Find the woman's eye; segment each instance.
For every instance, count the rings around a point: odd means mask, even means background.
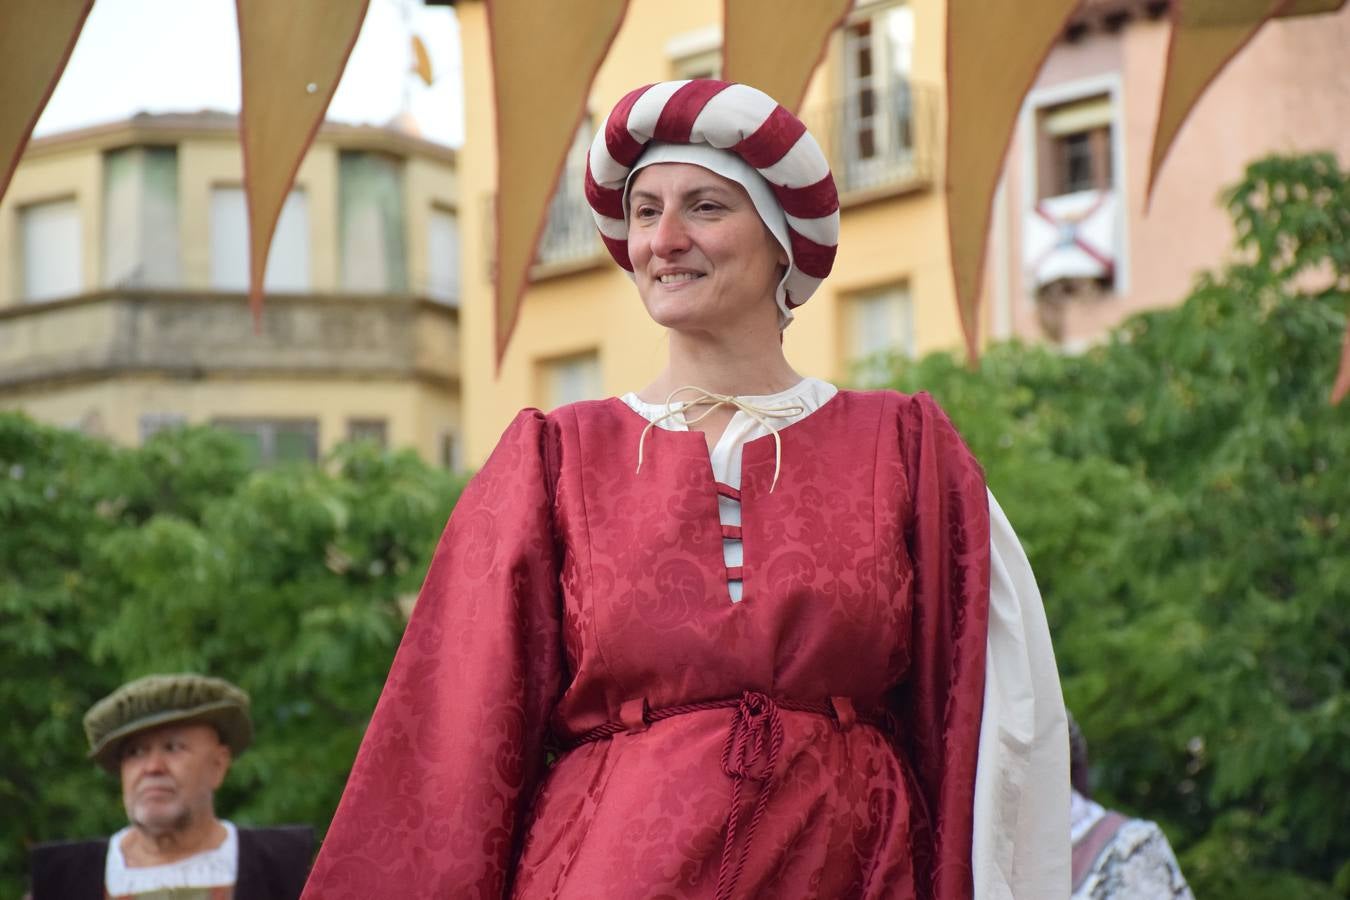
[[[634,211],[634,217],[639,218],[653,218],[657,213],[654,207],[647,206],[643,206]]]

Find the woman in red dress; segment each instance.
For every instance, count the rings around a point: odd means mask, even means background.
[[[795,372],[782,354],[781,331],[831,268],[838,234],[838,198],[822,153],[797,119],[758,90],[705,80],[649,85],[618,103],[591,149],[586,190],[607,248],[633,277],[648,314],[670,332],[670,359],[655,383],[632,395],[519,414],[453,511],[307,889],[306,898],[938,898],[1068,896],[1067,739],[1043,614],[1021,550],[987,491],[981,470],[941,410],[927,395],[845,391]]]

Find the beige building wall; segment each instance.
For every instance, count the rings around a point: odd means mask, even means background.
[[[1350,69],[1345,62],[1350,42],[1350,5],[1334,14],[1277,20],[1267,25],[1215,80],[1190,115],[1161,170],[1150,207],[1145,201],[1148,164],[1166,60],[1168,29],[1166,21],[1134,16],[1116,33],[1094,28],[1077,40],[1056,45],[1032,90],[1005,172],[1008,199],[1001,224],[1010,238],[990,260],[1005,273],[1013,333],[1033,340],[1047,337],[1029,269],[1023,265],[1021,240],[1035,175],[1029,123],[1038,100],[1110,89],[1116,95],[1121,189],[1123,199],[1120,270],[1115,289],[1104,295],[1071,301],[1063,307],[1062,342],[1071,349],[1090,344],[1135,312],[1175,304],[1186,296],[1196,275],[1231,259],[1234,235],[1230,217],[1218,204],[1221,191],[1239,180],[1248,163],[1269,154],[1332,151],[1345,166],[1350,159]]]
[[[233,118],[216,114],[145,117],[34,141],[0,205],[0,408],[21,410],[45,422],[79,428],[124,444],[140,443],[145,422],[161,417],[198,424],[224,419],[317,421],[320,453],[347,438],[352,421],[382,420],[389,447],[412,447],[429,462],[463,461],[459,392],[460,346],[458,311],[453,302],[435,302],[425,296],[432,255],[457,253],[457,248],[431,245],[431,210],[458,211],[454,152],[393,129],[326,125],[297,172],[296,188],[306,196],[310,285],[305,292],[268,298],[260,332],[255,330],[245,295],[213,288],[211,273],[211,190],[242,185],[242,162]],[[177,150],[178,281],[172,286],[133,289],[109,284],[104,265],[104,152],[119,147],[172,144]],[[345,150],[384,152],[402,159],[404,243],[409,286],[405,292],[355,294],[341,290],[339,154]],[[20,215],[30,204],[62,199],[76,202],[81,238],[81,271],[76,294],[40,301],[24,299]]]
[[[462,244],[463,266],[464,413],[468,463],[480,465],[519,408],[549,405],[544,373],[550,361],[586,353],[598,354],[600,396],[640,389],[656,377],[666,358],[666,338],[647,317],[631,281],[596,243],[597,257],[561,268],[539,269],[524,301],[514,336],[499,371],[494,360],[491,266],[491,201],[496,184],[493,108],[484,3],[470,0],[456,4],[463,49],[466,141],[458,156],[463,208],[467,210]],[[961,339],[947,264],[945,215],[936,186],[941,183],[940,160],[925,181],[843,198],[840,247],[833,273],[785,333],[787,358],[803,373],[838,380],[846,379],[843,301],[854,293],[891,285],[909,288],[917,352],[958,345]],[[656,0],[632,0],[623,24],[592,86],[590,112],[595,126],[623,94],[641,84],[680,77],[673,55],[682,49],[718,50],[722,2],[703,0],[674,4]],[[944,5],[940,0],[913,0],[915,32],[912,78],[936,95],[942,90]],[[842,37],[834,35],[800,110],[814,131],[840,92]],[[861,4],[860,14],[896,4]],[[931,129],[940,129],[940,110],[935,110]]]
[[[220,419],[314,419],[319,425],[320,453],[326,453],[347,437],[352,420],[382,419],[388,423],[388,440],[391,447],[413,447],[430,459],[436,459],[442,434],[453,434],[458,418],[457,401],[442,390],[408,381],[384,381],[329,378],[307,382],[285,377],[248,378],[209,377],[197,382],[147,374],[81,384],[51,386],[35,392],[8,392],[0,401],[0,409],[19,409],[41,421],[76,429],[126,445],[141,444],[141,416],[167,414],[184,417],[189,423],[204,424]]]
[[[223,134],[214,140],[189,140],[179,145],[180,226],[182,230],[184,286],[199,289],[210,289],[210,230],[211,190],[221,187],[243,187],[242,157],[239,145],[232,134]],[[311,290],[315,292],[330,292],[338,289],[337,262],[338,232],[337,168],[338,148],[330,144],[316,143],[306,155],[297,173],[293,189],[305,193],[308,212]]]
[[[93,289],[100,280],[100,245],[103,207],[101,157],[79,148],[62,148],[48,155],[43,154],[30,162],[26,160],[17,168],[0,205],[0,307],[20,302],[22,291],[20,256],[19,215],[24,208],[35,204],[63,200],[73,200],[80,211],[81,260],[80,282],[85,290]]]

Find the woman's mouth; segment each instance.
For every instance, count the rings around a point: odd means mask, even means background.
[[[694,280],[703,277],[701,273],[686,272],[678,273],[665,274],[658,276],[659,283],[665,285],[677,284]]]

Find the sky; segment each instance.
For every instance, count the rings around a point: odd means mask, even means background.
[[[237,112],[239,108],[239,52],[234,0],[96,0],[65,70],[36,127],[35,137],[130,117],[138,112],[193,112],[205,109]],[[371,0],[367,16],[327,115],[330,119],[357,124],[385,124],[400,112],[407,89],[409,108],[425,138],[454,146],[462,144],[463,123],[458,25],[450,8],[424,8],[419,0]],[[430,87],[405,75],[412,61],[411,34],[418,34],[428,49],[435,81]]]

